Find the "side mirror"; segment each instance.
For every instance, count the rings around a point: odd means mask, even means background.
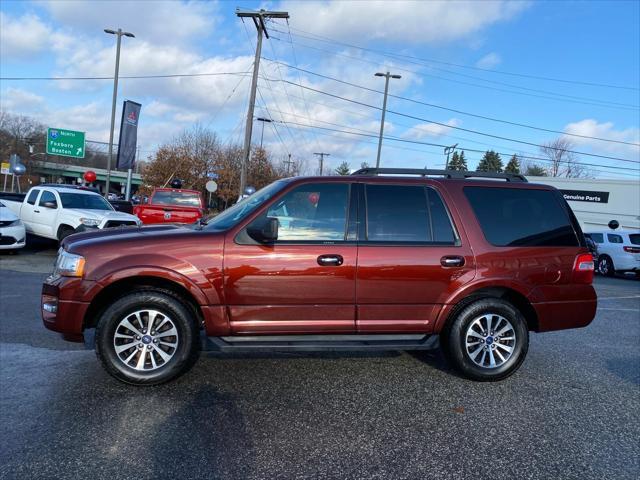
[[[53,201],[47,201],[42,204],[45,208],[55,209],[59,208],[57,206],[57,202]]]
[[[278,239],[278,227],[279,223],[277,218],[270,217],[266,217],[266,219],[262,219],[252,223],[252,224],[247,227],[247,234],[253,239],[260,243],[271,243]]]

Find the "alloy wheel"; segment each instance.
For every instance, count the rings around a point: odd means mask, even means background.
[[[164,366],[172,359],[178,348],[179,338],[176,326],[171,318],[159,311],[151,309],[142,309],[129,314],[119,322],[114,333],[113,343],[116,354],[121,362],[128,367],[138,371],[152,371]]]
[[[512,325],[507,319],[500,315],[491,313],[487,313],[474,319],[468,327],[465,337],[465,351],[468,357],[479,367],[492,369],[497,368],[505,364],[511,357],[514,351],[516,344],[516,334]]]

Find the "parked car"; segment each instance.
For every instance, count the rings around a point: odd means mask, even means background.
[[[15,196],[0,194],[0,198],[6,206],[14,212],[23,222],[27,232],[35,235],[60,241],[71,234],[91,229],[100,229],[114,227],[140,225],[139,219],[132,215],[116,211],[102,196],[89,190],[67,186],[40,185],[31,188],[19,203]]]
[[[150,226],[138,229],[92,232],[67,238],[61,245],[53,274],[43,284],[42,309],[44,325],[71,340],[82,340],[85,329],[95,328],[95,352],[108,372],[123,382],[147,386],[171,380],[188,370],[197,357],[203,334],[209,347],[223,351],[392,349],[403,350],[433,348],[438,337],[448,360],[467,378],[482,381],[501,380],[515,372],[526,358],[530,331],[541,332],[588,326],[595,316],[597,300],[592,283],[594,266],[578,222],[560,192],[550,186],[530,184],[520,175],[401,169],[364,169],[351,176],[291,178],[274,182],[210,220],[207,224]],[[468,179],[470,175],[497,179]]]
[[[598,249],[597,266],[597,271],[603,275],[608,276],[612,276],[616,273],[634,272],[637,276],[640,272],[640,231],[605,230],[605,231],[591,232],[584,234],[596,243]]]
[[[145,224],[172,223],[193,223],[198,221],[203,216],[204,210],[203,200],[200,192],[193,190],[170,188],[156,188],[147,202],[134,206],[133,212]]]
[[[25,245],[26,234],[24,225],[20,218],[16,215],[0,200],[0,250],[16,250],[24,247]]]

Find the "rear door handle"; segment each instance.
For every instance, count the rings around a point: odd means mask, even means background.
[[[441,265],[444,267],[459,267],[464,266],[465,262],[465,261],[464,257],[460,256],[443,256],[440,260]]]
[[[337,255],[331,254],[333,255],[321,255],[317,257],[317,261],[319,265],[324,266],[339,266],[343,264],[344,260],[341,255]]]
[[[38,210],[33,210],[34,213],[40,213],[40,211]]]

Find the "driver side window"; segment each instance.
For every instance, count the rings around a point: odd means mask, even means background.
[[[278,241],[344,241],[345,237],[349,191],[349,185],[344,183],[316,183],[302,185],[294,189],[270,206],[265,216],[277,219],[279,223],[278,234]]]

